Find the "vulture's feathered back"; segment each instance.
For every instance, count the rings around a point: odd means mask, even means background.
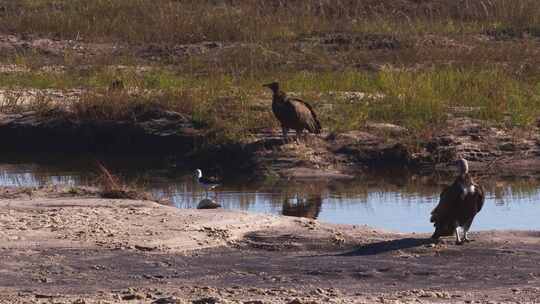
[[[299,134],[305,129],[312,133],[319,134],[321,130],[321,125],[314,110],[309,104],[302,100],[295,98],[290,98],[282,91],[280,91],[279,84],[280,83],[274,82],[263,86],[270,88],[273,92],[272,107],[273,113],[280,122],[285,137],[288,129],[294,129]]]
[[[482,209],[484,201],[484,192],[481,186],[474,182],[468,171],[468,163],[464,158],[457,161],[460,168],[460,173],[453,184],[444,189],[440,196],[440,202],[432,212],[430,221],[434,223],[435,231],[432,238],[437,239],[443,236],[450,236],[456,232],[456,242],[460,245],[462,241],[459,234],[459,227],[463,228],[464,232],[464,240],[469,241],[467,234],[475,216]]]

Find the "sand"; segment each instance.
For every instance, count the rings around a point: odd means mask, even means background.
[[[90,195],[71,194],[57,190],[41,193],[10,192],[4,189],[0,201],[0,303],[346,303],[483,303],[540,301],[540,231],[488,231],[473,233],[474,242],[461,246],[454,245],[452,238],[433,245],[426,235],[389,232],[361,225],[332,225],[315,220],[220,209],[208,210],[179,209],[149,201],[99,199]]]

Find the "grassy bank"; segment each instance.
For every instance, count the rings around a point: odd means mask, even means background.
[[[0,86],[15,88],[21,85],[27,88],[85,88],[90,93],[83,93],[79,101],[68,104],[75,116],[81,119],[128,119],[133,116],[129,113],[147,106],[154,105],[192,115],[198,126],[210,128],[228,138],[245,137],[264,128],[277,126],[270,109],[270,94],[262,88],[261,84],[271,79],[283,79],[286,90],[311,102],[320,114],[323,123],[330,131],[344,131],[362,128],[367,121],[393,122],[416,131],[436,128],[445,122],[449,113],[458,112],[476,118],[503,123],[509,126],[526,127],[533,124],[540,115],[540,86],[536,81],[527,82],[497,68],[476,69],[450,68],[415,71],[385,70],[375,73],[356,71],[324,72],[301,72],[283,75],[269,75],[258,78],[234,78],[223,75],[212,77],[197,77],[180,75],[170,71],[156,71],[140,74],[131,71],[93,73],[87,77],[66,73],[62,74],[30,73],[11,74],[0,81]],[[123,79],[126,90],[119,92],[111,92],[106,89],[112,79]],[[5,101],[1,107],[4,112],[21,110],[27,107],[22,104]],[[46,100],[28,106],[43,109]],[[49,107],[58,106],[50,102]]]
[[[313,103],[326,129],[333,131],[361,130],[370,121],[395,123],[406,127],[419,136],[426,136],[449,120],[449,113],[469,116],[514,127],[526,128],[534,124],[540,113],[540,2],[532,0],[455,1],[451,0],[412,1],[406,0],[271,1],[199,1],[99,0],[95,1],[39,0],[10,1],[0,0],[0,35],[12,34],[29,43],[30,47],[21,44],[6,52],[0,62],[25,67],[25,71],[3,73],[0,78],[0,88],[16,90],[31,89],[83,89],[80,100],[65,104],[76,119],[130,119],[143,109],[157,106],[191,115],[196,127],[208,129],[216,140],[236,140],[249,137],[262,129],[278,126],[270,111],[270,94],[261,87],[262,83],[278,79],[291,92]],[[45,112],[57,106],[44,95],[29,106],[16,94],[0,99],[0,112],[15,112],[30,108]],[[31,41],[40,38],[48,38],[65,43],[51,50],[32,46]],[[113,80],[122,80],[126,89],[114,93],[108,90]],[[44,69],[49,64],[63,65],[60,73]],[[101,51],[99,45],[114,46],[114,51]],[[217,42],[210,48],[203,46],[206,41]]]

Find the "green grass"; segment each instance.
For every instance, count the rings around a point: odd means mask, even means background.
[[[454,68],[450,67],[415,71],[385,70],[373,73],[350,70],[338,72],[301,72],[282,75],[265,75],[258,78],[236,78],[225,75],[211,77],[205,76],[199,77],[180,74],[166,70],[156,70],[141,75],[129,70],[113,73],[105,71],[82,75],[34,73],[9,74],[0,79],[0,87],[11,86],[68,88],[74,86],[86,88],[101,94],[89,93],[70,107],[78,119],[129,120],[133,115],[131,109],[154,105],[192,115],[195,124],[210,131],[216,139],[235,140],[248,137],[263,128],[278,127],[269,107],[270,94],[260,85],[272,79],[280,79],[288,92],[292,92],[310,102],[318,112],[324,126],[332,131],[344,131],[360,129],[369,121],[396,123],[417,132],[439,127],[444,124],[453,107],[472,107],[467,115],[483,120],[501,123],[511,127],[527,127],[532,125],[540,115],[540,84],[533,79],[526,81],[500,68]],[[145,93],[130,94],[126,92],[108,93],[106,89],[111,79],[123,79],[128,90],[149,91]],[[373,94],[383,94],[382,98],[351,99],[344,96],[343,92],[363,92]]]
[[[88,90],[80,101],[70,106],[73,115],[80,119],[131,119],[135,110],[154,105],[191,115],[196,126],[207,130],[214,140],[236,140],[249,137],[263,128],[278,127],[269,107],[270,94],[260,85],[273,80],[279,80],[285,88],[312,103],[326,128],[338,132],[360,129],[369,121],[397,123],[408,128],[416,134],[444,126],[453,107],[470,107],[465,115],[511,127],[527,128],[534,124],[540,113],[540,62],[538,40],[540,36],[540,2],[535,0],[456,1],[452,0],[402,0],[271,1],[255,0],[224,1],[166,0],[24,0],[18,1],[0,0],[0,34],[59,39],[75,39],[88,43],[114,43],[120,46],[119,54],[81,55],[69,48],[54,56],[37,50],[8,53],[0,61],[26,67],[30,71],[0,74],[0,88],[72,89],[81,88]],[[175,55],[173,45],[206,41],[219,41],[224,47],[183,56]],[[157,59],[141,58],[137,50],[150,44],[163,49]],[[0,112],[19,111],[28,107],[13,99],[0,102]],[[350,99],[334,92],[358,92],[382,94],[384,98]],[[327,44],[323,40],[337,33],[348,35],[352,42]],[[111,81],[121,79],[127,90],[119,93],[108,92]],[[42,111],[55,106],[44,97],[30,107]],[[40,68],[50,64],[64,65],[65,73],[45,72]],[[151,66],[151,70],[143,72],[136,70],[137,65]],[[396,46],[379,46],[387,40],[395,42]],[[118,63],[129,67],[119,69]]]

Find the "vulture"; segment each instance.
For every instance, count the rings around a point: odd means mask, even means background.
[[[304,129],[305,129],[312,133],[319,134],[321,130],[321,125],[317,118],[317,116],[312,107],[304,101],[300,99],[288,97],[284,92],[280,90],[279,83],[275,82],[263,85],[273,91],[272,104],[272,111],[281,124],[283,138],[287,140],[287,134],[289,129],[295,129],[297,137],[301,134]]]
[[[434,223],[435,231],[432,236],[432,239],[437,240],[441,237],[446,236],[451,236],[454,232],[456,236],[456,244],[460,245],[470,241],[467,234],[476,214],[481,211],[485,198],[483,188],[474,182],[469,172],[468,164],[467,160],[461,158],[455,162],[459,169],[459,174],[456,178],[453,184],[444,189],[440,196],[440,202],[431,213],[431,217],[430,221]],[[460,233],[461,228],[463,231],[463,238],[461,238]]]
[[[204,188],[206,193],[206,198],[208,195],[208,190],[212,190],[220,185],[220,183],[217,179],[213,178],[203,177],[202,170],[198,169],[196,169],[194,175],[195,173],[195,178],[196,178],[199,185]]]
[[[291,203],[288,199],[283,200],[282,210],[282,214],[288,216],[301,217],[306,218],[317,219],[322,208],[322,200],[321,196],[315,196],[309,198],[300,200],[295,204]]]

